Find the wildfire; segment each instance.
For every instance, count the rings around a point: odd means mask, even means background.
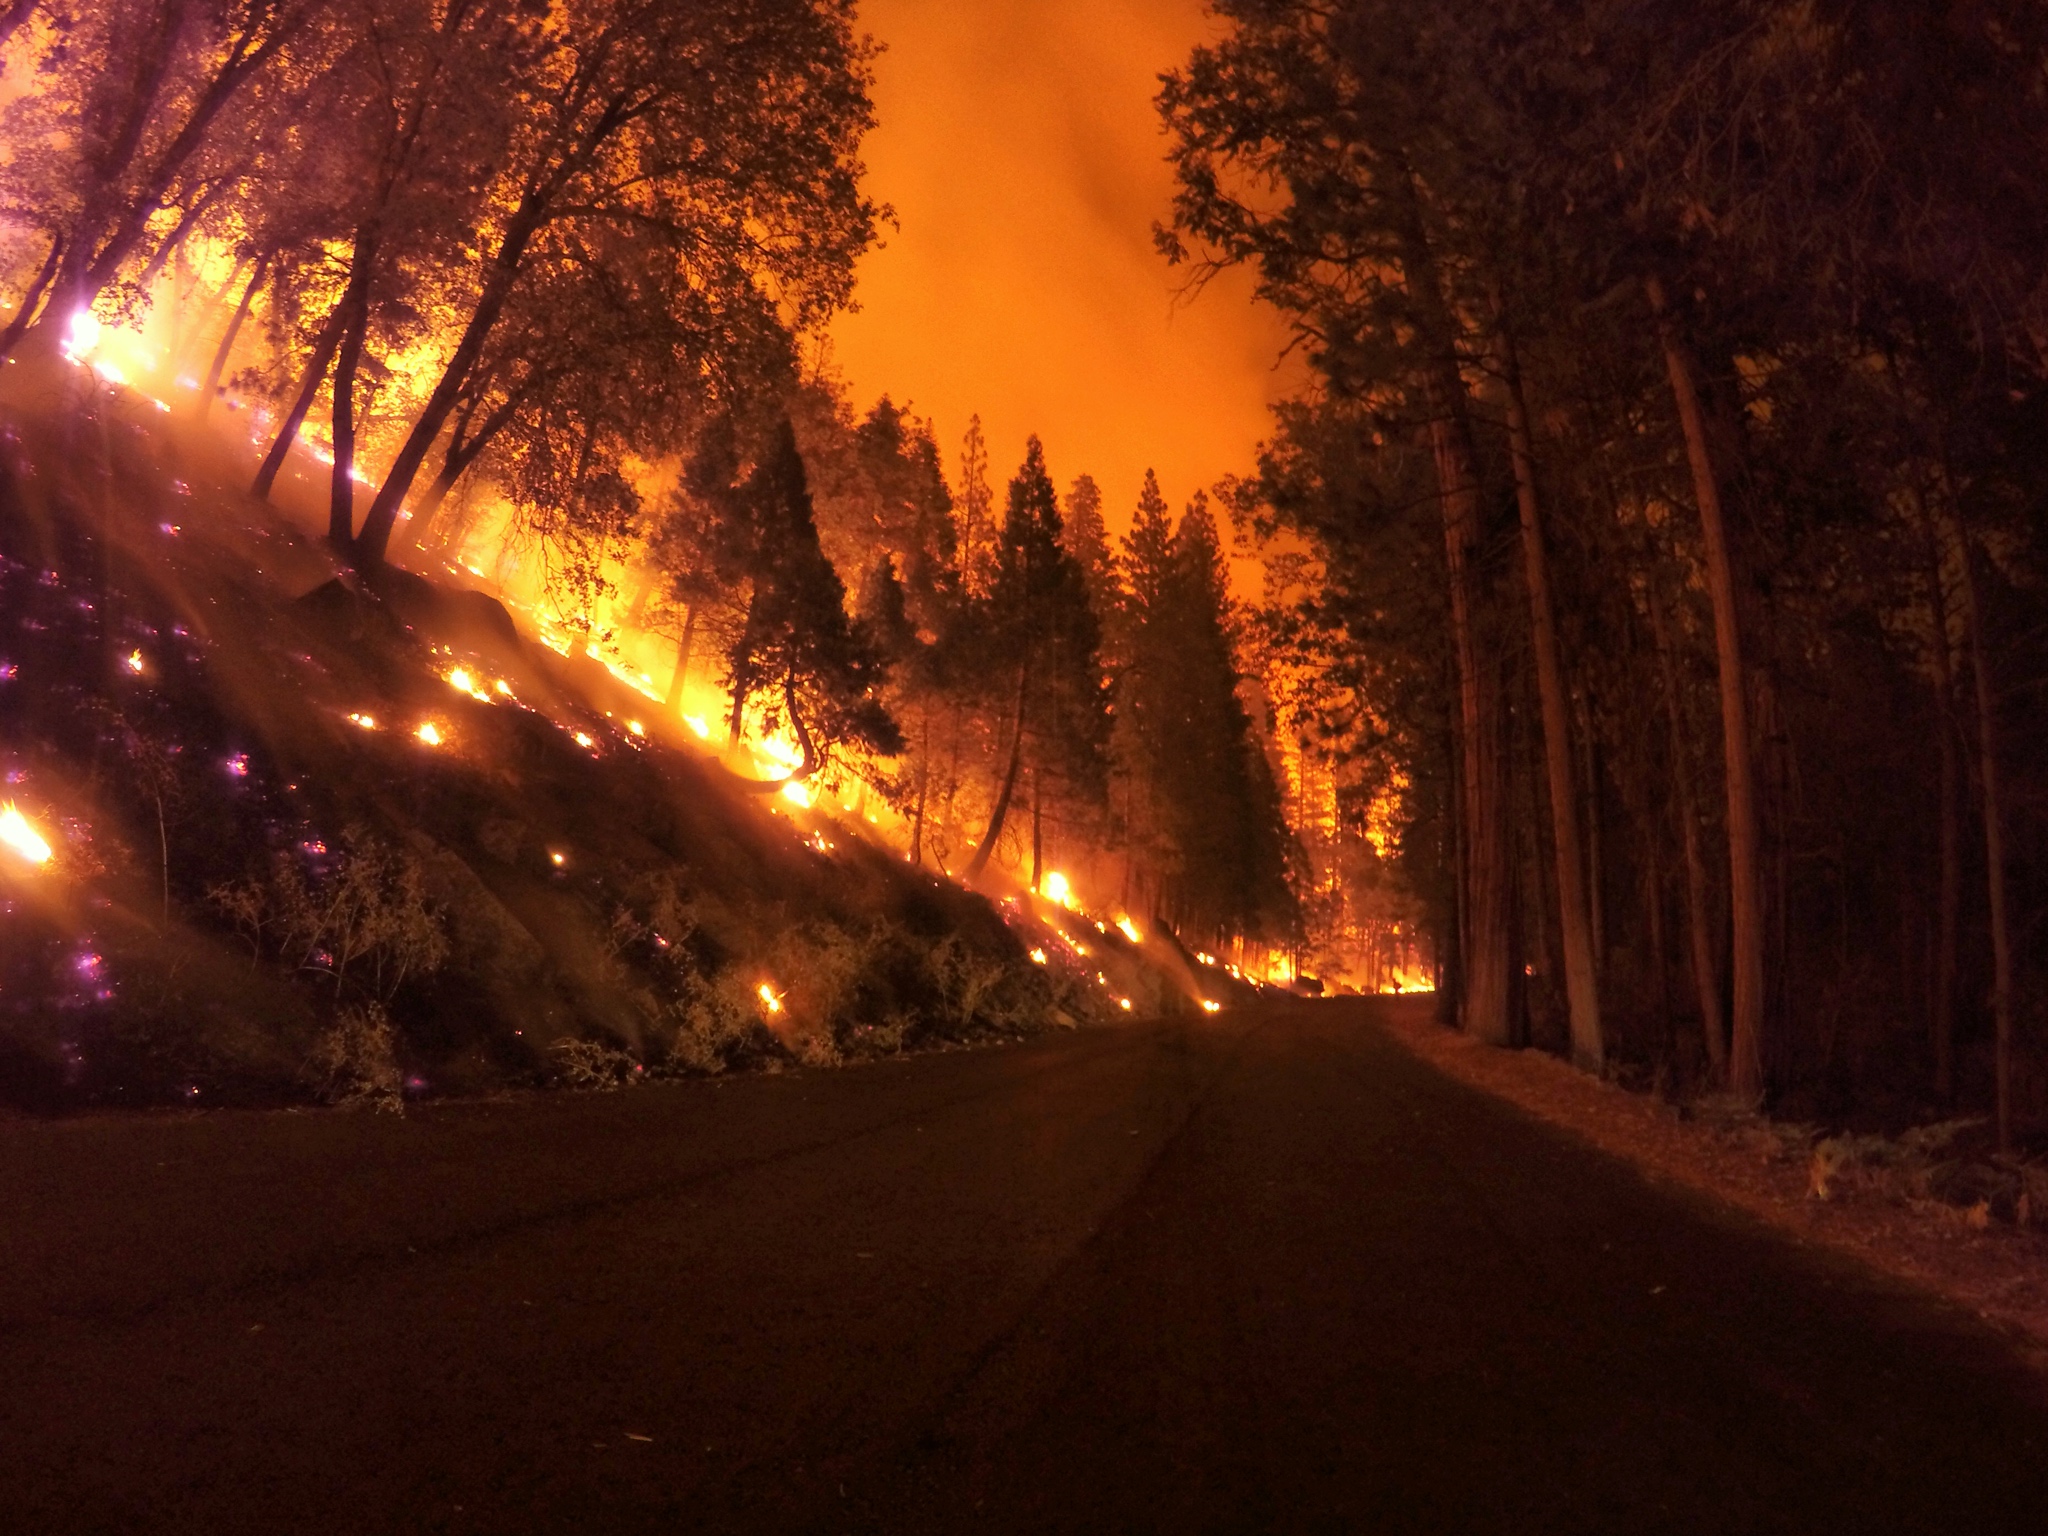
[[[589,750],[595,746],[594,739],[584,732],[579,731],[574,733],[573,738],[579,747]]]
[[[1042,948],[1034,948],[1030,953],[1029,957],[1033,963],[1043,966],[1049,963],[1047,952]]]
[[[492,698],[475,680],[467,669],[458,667],[449,672],[446,679],[451,687],[481,702],[488,703],[493,702]]]
[[[1064,874],[1055,870],[1047,874],[1042,883],[1042,893],[1048,899],[1063,907],[1071,909],[1077,904],[1070,883]]]
[[[682,717],[685,725],[697,736],[701,739],[708,739],[710,733],[708,725],[701,717],[686,715]]]
[[[0,844],[31,864],[40,865],[47,863],[52,857],[51,847],[22,814],[13,802],[0,809]]]
[[[638,720],[629,720],[626,725],[628,730],[634,737],[643,737],[647,734],[643,723]]]
[[[1133,944],[1142,942],[1142,935],[1140,931],[1128,916],[1118,916],[1115,924]]]
[[[422,722],[414,734],[420,742],[431,747],[439,747],[444,744],[445,738],[442,732],[433,721]]]
[[[808,789],[801,783],[792,782],[783,786],[780,792],[783,798],[802,808],[809,808],[813,803],[813,797]]]
[[[757,987],[757,993],[766,1011],[771,1015],[782,1013],[784,1007],[783,996],[776,993],[770,983],[764,982]]]

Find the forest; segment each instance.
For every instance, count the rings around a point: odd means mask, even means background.
[[[1225,35],[1168,77],[1162,95],[1180,189],[1158,244],[1193,277],[1243,263],[1291,322],[1315,379],[1231,497],[1245,528],[1276,550],[1260,633],[1320,684],[1298,705],[1335,745],[1354,821],[1398,785],[1397,865],[1428,913],[1446,1007],[1477,1038],[1564,1050],[1589,1071],[1614,1062],[1664,1084],[1707,1083],[1792,1114],[1883,1122],[1962,1106],[1991,1118],[2001,1147],[2048,1109],[2044,1030],[2041,541],[2047,428],[2048,16],[2031,4],[1756,1],[1717,6],[1517,0],[1484,9],[1414,0],[1327,5],[1225,0]]]
[[[891,218],[862,180],[877,52],[851,0],[439,0],[12,0],[0,14],[0,250],[13,307],[0,348],[22,370],[71,369],[229,444],[249,494],[310,530],[354,598],[402,609],[419,576],[492,594],[557,655],[599,666],[763,803],[836,807],[902,863],[989,889],[1019,889],[1265,980],[1369,991],[1433,988],[1445,1023],[1681,1098],[1711,1092],[1843,1124],[1984,1113],[2003,1147],[2048,1116],[2048,855],[2042,813],[2042,495],[2048,488],[2048,17],[2020,1],[1512,0],[1477,11],[1440,0],[1217,0],[1214,39],[1161,78],[1157,109],[1177,188],[1155,240],[1189,288],[1239,266],[1289,324],[1310,387],[1279,407],[1258,461],[1174,511],[1156,483],[1107,489],[1049,444],[944,443],[912,406],[854,400],[820,341]],[[162,768],[130,775],[169,911],[208,909],[198,875],[177,890]]]

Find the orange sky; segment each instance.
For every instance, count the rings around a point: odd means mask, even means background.
[[[1226,473],[1247,470],[1268,427],[1267,403],[1286,390],[1289,375],[1274,368],[1286,337],[1276,316],[1251,302],[1249,279],[1232,273],[1189,302],[1175,303],[1181,277],[1153,252],[1150,226],[1167,211],[1172,185],[1153,101],[1157,78],[1211,31],[1199,0],[863,0],[863,24],[886,45],[875,92],[881,125],[867,143],[871,193],[894,206],[900,227],[862,264],[857,311],[834,325],[833,355],[862,409],[884,390],[934,420],[952,478],[969,413],[981,413],[998,493],[1036,430],[1061,490],[1082,470],[1102,483],[1111,528],[1126,526],[1146,466],[1155,467],[1173,507]]]

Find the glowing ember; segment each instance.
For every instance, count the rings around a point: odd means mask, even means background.
[[[236,754],[229,757],[225,763],[226,770],[232,776],[239,778],[246,777],[249,771],[248,761],[245,754]]]
[[[0,843],[17,856],[33,864],[39,865],[47,863],[53,854],[50,846],[20,812],[12,802],[0,809]]]
[[[142,653],[139,649],[130,654],[125,660],[124,664],[131,672],[139,675],[145,671],[145,663]]]
[[[1126,916],[1121,916],[1116,919],[1116,925],[1132,943],[1142,942],[1142,934],[1131,920]]]
[[[1042,966],[1048,964],[1048,954],[1043,948],[1034,948],[1030,953],[1029,959],[1034,963]]]
[[[443,745],[445,739],[442,732],[434,722],[428,721],[421,724],[415,732],[417,739],[428,746],[437,747]]]
[[[348,717],[349,721],[360,729],[371,731],[378,729],[378,723],[370,714],[359,712],[352,712]]]
[[[489,703],[494,702],[467,669],[458,667],[448,673],[446,679],[450,686],[480,702]]]
[[[784,1006],[782,996],[777,994],[769,983],[763,982],[757,987],[757,993],[766,1011],[772,1015],[780,1013]]]
[[[552,864],[558,868],[564,866],[566,862],[566,855],[558,851],[553,851],[549,856]]]
[[[1221,1010],[1222,1004],[1213,1000],[1204,999],[1201,1003],[1202,1009],[1206,1012],[1213,1014]]]

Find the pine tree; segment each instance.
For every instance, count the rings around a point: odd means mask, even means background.
[[[765,693],[769,721],[786,720],[803,750],[803,762],[790,776],[799,780],[817,772],[835,745],[891,756],[903,751],[902,731],[876,694],[886,675],[880,657],[847,619],[844,586],[820,546],[803,463],[787,419],[775,429],[767,453],[731,496],[735,523],[745,530],[742,564],[752,587],[743,620],[726,650],[727,686],[731,701],[730,744],[737,747],[750,702]]]
[[[988,596],[995,579],[997,531],[993,514],[993,499],[988,480],[989,461],[980,419],[977,413],[970,418],[961,449],[957,544],[959,567],[963,588],[972,597]]]
[[[1062,547],[1057,496],[1045,465],[1041,442],[1033,435],[1018,474],[1011,481],[993,581],[980,637],[989,674],[1014,691],[1007,731],[1009,746],[988,827],[968,868],[971,876],[985,869],[1002,834],[1022,769],[1030,767],[1034,810],[1034,855],[1042,848],[1038,824],[1046,793],[1084,804],[1100,804],[1106,790],[1107,691],[1100,673],[1099,636],[1080,567]]]

